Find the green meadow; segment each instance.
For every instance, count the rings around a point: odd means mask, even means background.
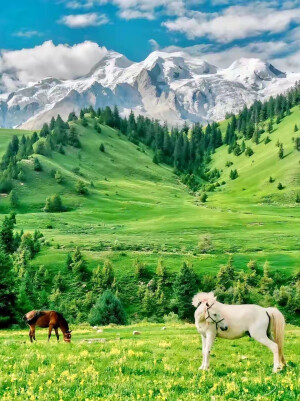
[[[26,330],[2,330],[0,334],[1,348],[0,363],[1,367],[0,388],[0,400],[5,401],[71,401],[104,401],[163,400],[168,401],[255,400],[282,401],[299,399],[299,355],[296,351],[299,344],[300,330],[292,326],[287,326],[285,352],[288,364],[284,370],[277,374],[272,374],[272,354],[267,348],[249,338],[232,341],[217,339],[211,353],[211,366],[209,371],[200,371],[201,357],[200,337],[196,332],[194,325],[187,324],[166,324],[164,331],[162,324],[143,323],[138,325],[122,327],[114,326],[103,327],[101,333],[86,325],[73,327],[73,338],[71,343],[57,343],[53,336],[48,344],[46,340],[47,330],[37,329],[37,343],[30,344]],[[142,334],[133,336],[133,330],[137,330]]]

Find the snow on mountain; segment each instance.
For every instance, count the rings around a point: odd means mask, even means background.
[[[91,105],[95,108],[118,105],[121,114],[128,114],[131,109],[137,113],[167,122],[172,125],[182,124],[184,120],[205,123],[212,120],[222,120],[228,112],[238,112],[245,104],[249,105],[256,99],[261,100],[285,91],[300,79],[300,74],[290,73],[283,73],[270,64],[258,59],[241,58],[225,69],[220,69],[199,58],[180,52],[169,53],[161,51],[152,52],[143,62],[134,63],[121,54],[110,50],[91,70],[87,75],[71,80],[63,80],[49,77],[9,94],[0,94],[0,126],[5,127],[20,126],[24,128],[40,128],[42,124],[59,113],[65,119],[72,110],[78,113],[82,107]]]

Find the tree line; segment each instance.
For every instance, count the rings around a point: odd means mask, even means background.
[[[251,259],[244,270],[235,269],[232,256],[230,256],[227,263],[221,266],[217,274],[196,274],[192,266],[185,262],[177,273],[171,272],[162,258],[158,260],[155,274],[150,273],[146,265],[137,259],[133,267],[134,275],[119,279],[116,275],[112,264],[108,259],[92,270],[79,248],[67,254],[64,266],[59,271],[54,272],[43,265],[37,267],[32,264],[32,260],[42,247],[47,245],[41,232],[35,230],[33,234],[15,231],[16,216],[12,214],[4,218],[0,231],[0,326],[4,327],[14,323],[20,323],[23,315],[31,309],[52,309],[60,311],[72,322],[83,322],[88,321],[92,324],[123,323],[145,319],[153,321],[161,321],[175,318],[192,321],[194,310],[191,304],[191,299],[196,292],[214,290],[220,301],[233,304],[254,303],[266,306],[277,304],[283,309],[291,321],[296,321],[300,311],[300,272],[290,277],[284,277],[278,273],[271,273],[268,262],[261,267]],[[204,244],[206,251],[209,244]]]

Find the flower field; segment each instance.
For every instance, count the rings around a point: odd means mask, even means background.
[[[272,374],[272,356],[270,351],[250,338],[233,341],[217,340],[212,350],[210,371],[206,372],[197,370],[201,364],[201,342],[193,325],[183,324],[167,325],[164,330],[162,325],[145,323],[140,325],[121,327],[104,327],[101,333],[88,326],[72,327],[73,333],[72,343],[57,343],[54,335],[47,344],[47,330],[37,329],[37,343],[29,344],[27,330],[0,330],[1,353],[0,358],[1,371],[0,382],[0,401],[54,401],[154,400],[216,401],[221,400],[299,400],[299,357],[300,329],[289,325],[286,330],[286,344],[285,351],[288,367],[277,375]],[[140,331],[141,335],[133,335],[134,330]]]

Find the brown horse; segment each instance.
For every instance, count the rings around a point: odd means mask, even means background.
[[[35,327],[37,326],[43,328],[49,327],[48,337],[48,341],[50,340],[52,329],[54,329],[58,342],[59,340],[58,328],[60,328],[63,334],[64,340],[66,342],[71,342],[71,330],[70,330],[67,322],[63,316],[59,313],[51,310],[47,311],[34,310],[29,312],[23,316],[24,321],[28,324],[30,328],[29,333],[30,341],[33,342],[33,339],[36,340],[35,335]]]

